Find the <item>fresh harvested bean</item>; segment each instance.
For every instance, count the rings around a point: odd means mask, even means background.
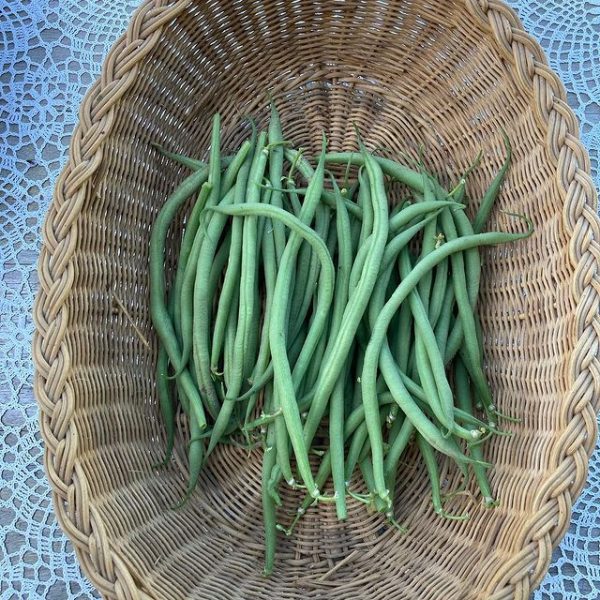
[[[274,187],[270,201],[272,205],[281,208],[283,207],[282,196],[282,191],[278,188],[281,183],[283,171],[284,152],[282,144],[283,138],[279,114],[274,103],[271,103],[271,112],[268,132],[269,152],[269,174],[270,184]],[[273,223],[274,246],[277,260],[277,265],[279,265],[286,245],[286,236],[283,224],[275,220]]]
[[[192,174],[182,183],[167,201],[160,211],[153,227],[150,240],[149,263],[150,287],[150,311],[153,324],[158,336],[167,352],[170,361],[176,371],[181,371],[177,379],[194,409],[194,415],[198,420],[197,426],[202,430],[206,427],[206,421],[200,397],[188,370],[182,367],[182,360],[181,349],[176,336],[165,301],[164,249],[168,228],[178,210],[189,197],[206,181],[208,171],[202,170]]]
[[[263,512],[263,518],[265,537],[265,557],[264,574],[269,575],[273,570],[276,546],[277,533],[276,520],[276,507],[269,491],[269,479],[272,471],[276,464],[275,429],[272,423],[267,429],[266,443],[263,456],[261,492]]]
[[[512,151],[510,141],[505,132],[502,132],[506,151],[506,158],[501,168],[490,186],[487,190],[483,198],[473,223],[473,229],[475,233],[480,233],[488,219],[496,199],[501,189],[512,160]]]
[[[222,215],[214,214],[206,224],[206,230],[198,257],[193,295],[193,325],[192,343],[195,361],[196,376],[200,386],[200,391],[205,400],[207,409],[213,419],[217,419],[221,407],[213,381],[210,366],[210,334],[211,312],[214,289],[207,281],[206,275],[210,273],[214,262],[221,236],[227,221]],[[216,438],[211,436],[207,452],[209,455],[225,429],[214,427],[213,434]],[[226,205],[232,202],[234,194],[231,190],[221,201],[221,205]]]
[[[244,220],[242,231],[242,252],[240,270],[241,276],[240,285],[238,319],[234,347],[234,355],[238,358],[233,365],[231,377],[231,388],[228,388],[226,397],[216,419],[208,449],[209,454],[217,443],[229,421],[245,377],[249,375],[245,373],[246,357],[251,351],[253,334],[250,330],[256,327],[256,286],[258,245],[257,247],[258,227],[257,218],[254,216]],[[252,204],[259,204],[260,190],[259,184],[262,179],[266,165],[268,153],[265,149],[266,139],[266,134],[262,133],[257,138],[256,148],[249,171],[246,193],[247,203]],[[226,207],[223,202],[218,206],[209,207],[218,213],[224,211]],[[217,215],[226,222],[224,214]],[[236,203],[235,208],[243,205]],[[236,190],[241,193],[240,188]]]
[[[164,460],[156,466],[166,466],[170,460],[174,446],[175,428],[175,409],[169,383],[167,374],[169,365],[169,359],[168,354],[164,346],[160,345],[158,352],[156,367],[156,390],[161,414],[165,428],[166,434],[166,447]]]
[[[191,254],[194,241],[200,222],[201,214],[204,208],[206,201],[212,190],[212,186],[207,182],[201,186],[198,198],[187,221],[179,255],[177,267],[171,294],[173,298],[172,303],[172,308],[170,311],[178,340],[183,344],[181,317],[181,295],[185,271]],[[186,348],[184,344],[182,355],[182,361],[183,365],[187,365],[191,348],[191,344]]]
[[[211,352],[211,371],[217,372],[220,355],[233,294],[239,283],[239,276],[241,265],[241,258],[243,234],[242,229],[243,223],[241,219],[234,219],[231,225],[232,237],[230,257],[219,301],[215,322]],[[241,204],[245,199],[248,178],[253,156],[253,152],[256,142],[256,131],[249,143],[249,149],[243,162],[237,172],[237,178],[235,183],[233,204]]]
[[[376,282],[388,235],[388,206],[384,188],[383,175],[378,165],[364,150],[365,160],[370,188],[370,196],[374,209],[373,243],[366,259],[362,275],[357,286],[349,296],[349,301],[344,312],[338,335],[331,340],[329,351],[316,387],[315,394],[304,427],[304,435],[306,444],[310,445],[325,411],[330,395],[341,372],[347,355],[361,320],[366,311],[369,297]],[[381,449],[373,447],[374,452],[378,453]]]
[[[417,354],[417,368],[426,393],[430,399],[432,408],[438,419],[451,431],[455,431],[455,425],[453,413],[453,395],[445,371],[443,358],[436,344],[435,336],[424,305],[425,304],[416,288],[409,296],[409,301],[416,329],[415,333]],[[411,263],[407,250],[400,253],[400,271],[402,279],[406,279],[412,269]],[[424,376],[428,376],[432,385],[428,389],[425,385]],[[467,432],[467,439],[471,439],[470,432]]]
[[[362,392],[366,418],[372,448],[382,448],[381,426],[377,407],[377,400],[374,394],[377,371],[380,355],[384,362],[380,366],[389,386],[384,370],[385,358],[393,360],[386,342],[387,352],[382,351],[390,322],[401,304],[418,283],[421,277],[445,258],[473,247],[484,245],[493,245],[526,238],[533,232],[531,225],[528,221],[528,232],[521,234],[495,232],[484,234],[478,234],[449,241],[423,258],[400,284],[383,308],[372,330],[372,334],[366,350],[361,382]],[[383,471],[381,456],[373,455],[373,469],[377,484],[377,492],[385,501],[387,497],[386,490],[381,488],[385,485],[385,478],[379,470]],[[415,417],[420,421],[421,416],[430,423],[420,412]],[[418,429],[417,423],[413,421],[414,426]],[[407,411],[401,406],[409,418]]]
[[[465,520],[469,518],[468,512],[462,515],[453,515],[449,514],[443,509],[441,493],[441,487],[437,462],[433,450],[418,433],[417,435],[417,443],[425,464],[431,483],[433,507],[436,513],[450,519],[459,520]]]
[[[454,380],[456,388],[456,395],[458,406],[469,415],[473,414],[472,398],[468,373],[460,358],[455,362],[454,369]],[[483,502],[485,507],[490,508],[497,505],[493,495],[485,468],[478,464],[473,464],[473,469],[483,497]],[[484,459],[482,450],[480,445],[473,445],[469,447],[471,455],[478,461],[483,462]]]
[[[417,192],[423,193],[423,181],[421,173],[399,164],[392,160],[379,157],[373,157],[385,174],[398,181],[404,183]],[[353,165],[358,166],[363,166],[366,161],[365,155],[361,153],[337,152],[339,153],[326,153],[325,160],[327,164],[345,164],[349,162]]]

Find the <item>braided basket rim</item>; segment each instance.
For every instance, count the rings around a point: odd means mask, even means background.
[[[58,522],[71,540],[84,572],[105,598],[149,598],[120,555],[111,545],[101,518],[89,501],[89,484],[77,458],[78,434],[73,419],[75,398],[67,379],[71,363],[64,337],[68,320],[66,301],[74,281],[73,255],[78,237],[77,219],[96,171],[102,163],[105,139],[111,134],[116,104],[136,80],[140,62],[156,45],[164,27],[188,7],[192,0],[144,0],[132,17],[126,32],[116,41],[105,60],[100,77],[89,90],[80,106],[79,121],[71,140],[68,161],[58,179],[43,228],[43,238],[38,265],[40,285],[34,308],[33,358],[35,370],[34,391],[40,410],[40,428],[45,447],[44,460]],[[564,536],[570,521],[572,505],[585,483],[589,457],[595,445],[600,378],[597,360],[587,358],[600,343],[600,221],[596,213],[598,197],[591,178],[589,157],[579,138],[578,121],[568,105],[565,90],[557,75],[549,68],[545,54],[534,38],[525,32],[515,11],[499,0],[464,0],[465,7],[494,38],[497,48],[515,75],[516,82],[531,95],[534,113],[546,135],[547,152],[556,169],[557,183],[564,201],[563,218],[569,238],[569,255],[574,271],[572,290],[574,299],[577,340],[570,357],[570,388],[561,407],[568,427],[554,442],[551,457],[554,467],[534,498],[534,513],[516,534],[521,549],[486,580],[487,597],[496,600],[512,598],[527,599],[549,568],[552,551]]]

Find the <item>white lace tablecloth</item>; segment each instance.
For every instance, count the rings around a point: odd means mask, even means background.
[[[53,182],[66,159],[68,144],[82,96],[97,76],[110,45],[124,29],[138,1],[134,0],[0,0],[0,421],[0,596],[1,600],[89,598],[98,596],[80,570],[70,545],[53,516],[48,483],[44,476],[36,406],[32,391],[31,338],[32,334],[31,305],[37,288],[36,265],[42,221],[51,198]],[[551,66],[560,74],[581,124],[583,141],[588,146],[597,184],[600,141],[600,0],[513,0],[509,3],[518,11],[528,31],[535,35],[547,52]],[[600,451],[598,447],[590,464],[589,483],[574,508],[571,528],[556,552],[548,574],[534,600],[594,600],[600,597]]]

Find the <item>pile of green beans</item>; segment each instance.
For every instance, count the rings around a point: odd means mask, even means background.
[[[369,153],[359,139],[356,153],[328,153],[324,137],[321,152],[313,161],[284,141],[278,112],[272,105],[268,131],[258,131],[253,124],[251,137],[231,156],[222,155],[220,118],[214,117],[208,163],[161,151],[192,170],[159,211],[152,232],[150,246],[150,302],[152,318],[159,342],[155,384],[168,440],[164,465],[172,458],[178,410],[187,414],[189,478],[185,501],[195,488],[201,470],[218,443],[263,449],[262,494],[265,535],[265,574],[273,569],[278,530],[290,536],[297,521],[313,503],[334,502],[339,520],[347,517],[347,502],[360,502],[398,526],[393,509],[400,461],[413,439],[429,476],[434,510],[445,518],[468,518],[445,511],[437,455],[451,457],[466,478],[473,472],[485,507],[495,506],[481,443],[492,435],[504,435],[483,367],[482,334],[476,311],[481,273],[480,247],[518,241],[532,234],[531,221],[517,214],[527,227],[523,233],[482,232],[511,162],[510,145],[505,135],[506,160],[470,219],[465,211],[467,173],[450,192],[417,160],[410,167]],[[178,237],[180,245],[176,269],[166,272],[166,242],[170,226],[190,196],[195,199]],[[277,523],[282,485],[305,490],[305,497],[290,523]],[[404,183],[403,202],[390,203],[389,183]],[[364,483],[361,494],[351,483],[357,468]],[[332,166],[345,174],[339,181],[329,170]]]

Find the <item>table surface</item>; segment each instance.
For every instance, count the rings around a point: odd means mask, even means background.
[[[0,598],[57,599],[98,597],[80,570],[71,546],[53,516],[49,489],[42,466],[43,453],[37,422],[37,408],[32,391],[31,337],[33,332],[31,305],[37,289],[36,263],[40,240],[40,227],[51,198],[53,183],[66,159],[69,140],[83,94],[98,75],[108,49],[127,24],[137,0],[0,0],[0,423]],[[582,138],[589,150],[595,179],[598,184],[598,159],[600,144],[600,0],[510,0],[528,30],[545,48],[551,65],[561,77],[569,93],[569,101],[580,121]],[[600,444],[590,462],[589,483],[574,508],[571,528],[556,551],[548,574],[534,596],[534,600],[568,600],[600,598]]]

